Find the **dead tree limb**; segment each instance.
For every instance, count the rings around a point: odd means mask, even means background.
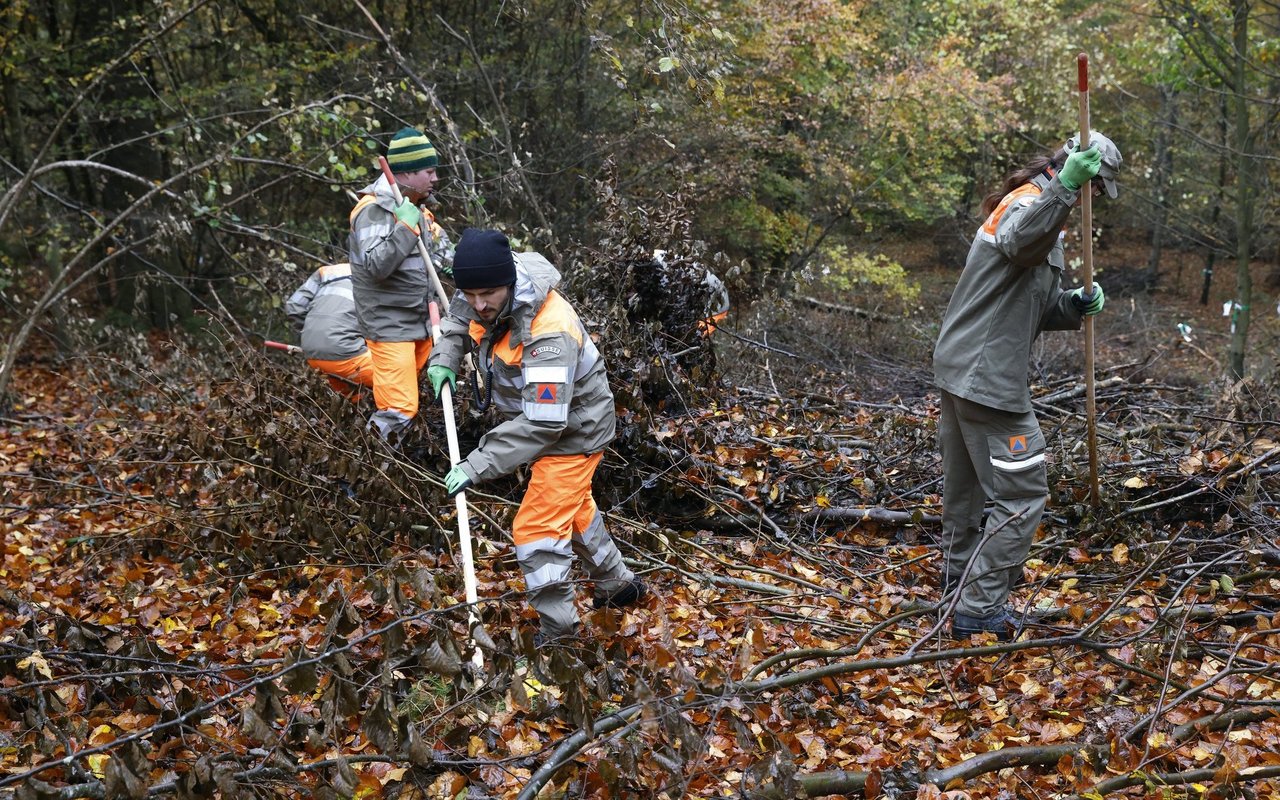
[[[1082,385],[1078,385],[1058,391],[1034,399],[1038,402],[1050,405],[1062,400],[1075,398],[1084,394],[1086,388]],[[1113,376],[1097,383],[1096,389],[1103,389],[1122,385],[1126,382],[1125,378],[1118,376]]]
[[[824,301],[808,296],[800,296],[801,300],[811,307],[819,310],[853,315],[860,318],[876,321],[894,321],[893,317],[876,312],[856,307]]]
[[[532,800],[561,767],[568,763],[582,750],[590,745],[599,737],[610,733],[629,724],[642,710],[642,704],[635,704],[596,721],[589,729],[581,729],[562,740],[552,755],[530,778],[517,797],[517,800]]]
[[[888,524],[908,525],[921,524],[941,524],[941,516],[914,511],[905,511],[874,507],[842,507],[838,508],[816,508],[805,513],[801,519],[808,521],[867,521]]]
[[[1220,767],[1203,768],[1170,773],[1144,772],[1140,775],[1125,775],[1112,778],[1095,785],[1086,795],[1073,795],[1068,800],[1080,800],[1085,797],[1105,796],[1129,787],[1145,785],[1166,786],[1185,786],[1195,783],[1220,784],[1241,784],[1265,780],[1280,776],[1280,766],[1268,766],[1266,767],[1248,767],[1235,772],[1226,771],[1225,775]]]
[[[1220,477],[1214,482],[1203,485],[1196,489],[1178,496],[1132,508],[1120,513],[1116,518],[1122,518],[1146,512],[1154,509],[1179,503],[1191,498],[1205,493],[1212,489],[1221,489],[1231,482],[1247,475],[1261,464],[1280,454],[1280,447],[1274,447],[1234,472]]]

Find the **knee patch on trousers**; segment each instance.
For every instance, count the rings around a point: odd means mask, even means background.
[[[1024,432],[993,434],[987,436],[992,470],[993,491],[997,499],[1018,499],[1048,495],[1046,455],[1046,444],[1042,431],[1037,427]]]

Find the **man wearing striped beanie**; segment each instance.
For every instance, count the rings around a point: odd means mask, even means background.
[[[407,433],[419,408],[418,375],[431,352],[429,309],[430,280],[417,246],[421,237],[437,266],[445,270],[452,261],[452,244],[431,213],[418,205],[430,197],[437,179],[438,154],[435,148],[423,132],[406,126],[393,136],[385,156],[405,199],[397,204],[391,187],[384,175],[360,191],[360,198],[350,215],[349,258],[357,317],[372,358],[375,411],[369,423],[385,441],[397,446]]]

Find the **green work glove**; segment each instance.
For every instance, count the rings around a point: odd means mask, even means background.
[[[1086,150],[1072,153],[1068,158],[1058,174],[1060,182],[1070,191],[1077,191],[1090,180],[1098,174],[1102,161],[1102,155],[1096,145],[1092,145]]]
[[[442,384],[447,380],[452,390],[456,390],[456,373],[448,367],[436,365],[428,368],[427,372],[427,376],[436,397],[440,396]]]
[[[445,488],[448,496],[452,497],[461,492],[466,490],[473,482],[462,466],[454,466],[446,475],[444,479]]]
[[[1105,303],[1105,297],[1102,287],[1095,281],[1092,293],[1086,295],[1083,287],[1077,288],[1071,292],[1071,301],[1074,307],[1084,316],[1092,316],[1101,312]]]
[[[422,217],[420,209],[414,204],[406,199],[394,208],[394,214],[398,221],[417,231]]]

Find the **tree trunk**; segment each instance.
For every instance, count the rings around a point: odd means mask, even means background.
[[[91,126],[92,135],[102,152],[102,161],[127,173],[142,176],[158,183],[169,175],[164,150],[155,139],[138,134],[159,129],[152,111],[154,86],[158,84],[149,59],[139,57],[132,68],[106,84],[98,104],[104,117]],[[188,287],[182,282],[188,272],[182,254],[191,250],[183,242],[167,241],[158,246],[124,254],[117,266],[113,310],[124,315],[145,314],[139,321],[166,330],[192,313]],[[145,12],[146,3],[132,0],[120,6],[102,5],[94,12],[77,14],[78,39],[88,41],[98,29],[110,27],[118,16]],[[145,188],[112,172],[105,180],[99,203],[110,216],[132,205]],[[147,210],[130,219],[119,233],[127,240],[144,239],[165,222],[154,210]]]
[[[45,313],[48,321],[48,335],[57,348],[59,359],[64,358],[72,353],[74,348],[67,326],[66,302],[59,301],[49,305]],[[43,248],[41,261],[51,286],[62,272],[65,264],[65,257],[56,237],[50,240],[49,246]]]
[[[1236,254],[1236,306],[1232,313],[1231,337],[1228,354],[1228,368],[1231,378],[1238,380],[1245,375],[1245,361],[1252,302],[1252,277],[1250,271],[1253,227],[1254,187],[1252,150],[1253,136],[1250,126],[1250,112],[1247,79],[1249,0],[1233,0],[1233,26],[1235,47],[1233,57],[1234,145],[1237,163]]]
[[[1156,137],[1152,186],[1156,206],[1152,225],[1150,247],[1144,284],[1148,290],[1154,289],[1159,282],[1159,270],[1169,215],[1168,193],[1173,157],[1170,138],[1177,119],[1176,92],[1172,86],[1163,84],[1158,87],[1161,104],[1161,120]]]
[[[26,136],[26,123],[23,118],[18,83],[12,75],[5,74],[3,78],[4,102],[5,113],[4,118],[5,133],[11,161],[21,170],[29,164],[31,156]]]
[[[1271,266],[1266,276],[1264,286],[1273,291],[1280,288],[1280,242],[1275,242]],[[1280,35],[1280,5],[1273,5],[1274,13],[1269,16],[1263,16],[1259,21],[1264,25],[1269,22],[1269,29],[1264,32],[1272,42]],[[1273,98],[1280,97],[1280,74],[1272,70],[1271,75],[1269,96]]]
[[[166,263],[166,276],[160,280],[151,280],[147,286],[147,304],[152,327],[162,330],[170,330],[181,325],[193,315],[193,306],[192,297],[188,288],[189,276],[186,269],[177,258],[170,257]]]
[[[1203,306],[1208,304],[1213,275],[1213,270],[1221,239],[1218,235],[1218,229],[1227,182],[1229,169],[1228,106],[1225,91],[1220,98],[1218,175],[1213,207],[1211,211],[1208,231],[1211,238],[1203,272],[1203,280],[1200,303]]]

